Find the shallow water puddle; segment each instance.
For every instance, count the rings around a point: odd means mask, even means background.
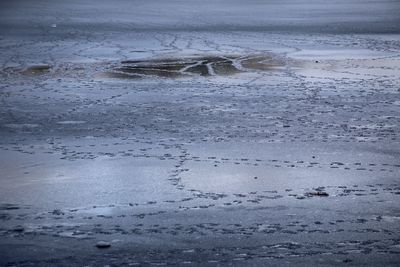
[[[151,59],[147,60],[130,60],[122,61],[119,66],[103,74],[110,78],[131,78],[135,79],[150,76],[155,76],[163,78],[176,78],[188,76],[216,76],[233,75],[238,73],[256,71],[264,71],[273,70],[284,65],[281,61],[268,55],[255,55],[241,56],[235,55],[223,56],[220,55],[216,56],[196,56],[177,58]]]

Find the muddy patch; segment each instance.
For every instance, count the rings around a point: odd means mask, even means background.
[[[103,73],[102,77],[115,78],[129,78],[134,79],[147,77],[174,78],[196,76],[223,76],[232,75],[245,72],[260,71],[266,71],[275,70],[284,65],[283,61],[268,55],[255,55],[243,56],[235,55],[223,56],[219,55],[217,56],[197,56],[177,58],[167,58],[143,60],[127,60],[121,62],[111,70]]]
[[[46,64],[41,64],[43,65],[33,65],[26,68],[22,71],[22,74],[27,75],[39,75],[49,73],[51,69],[51,66]]]

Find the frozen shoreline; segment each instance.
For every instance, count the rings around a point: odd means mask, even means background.
[[[137,265],[251,266],[370,265],[396,266],[400,261],[400,181],[400,33],[397,12],[400,5],[394,1],[335,1],[327,7],[320,0],[306,6],[289,1],[271,2],[270,7],[261,1],[231,2],[228,10],[226,1],[196,2],[195,7],[176,1],[146,1],[86,4],[39,1],[19,7],[4,0],[0,9],[0,61],[1,65],[0,146],[0,266]],[[122,75],[103,75],[119,71],[139,76],[129,79]],[[95,246],[105,240],[112,247],[100,249]],[[376,16],[365,16],[372,8]]]

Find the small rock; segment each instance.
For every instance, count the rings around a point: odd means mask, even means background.
[[[99,241],[96,245],[96,247],[101,249],[103,248],[107,248],[111,247],[111,244],[109,242],[103,241]]]

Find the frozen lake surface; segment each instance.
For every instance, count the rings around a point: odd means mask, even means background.
[[[210,1],[42,1],[0,1],[0,183],[0,265],[9,266],[146,266],[161,265],[226,266],[294,266],[370,265],[399,266],[400,256],[400,2],[387,0],[285,1]]]

